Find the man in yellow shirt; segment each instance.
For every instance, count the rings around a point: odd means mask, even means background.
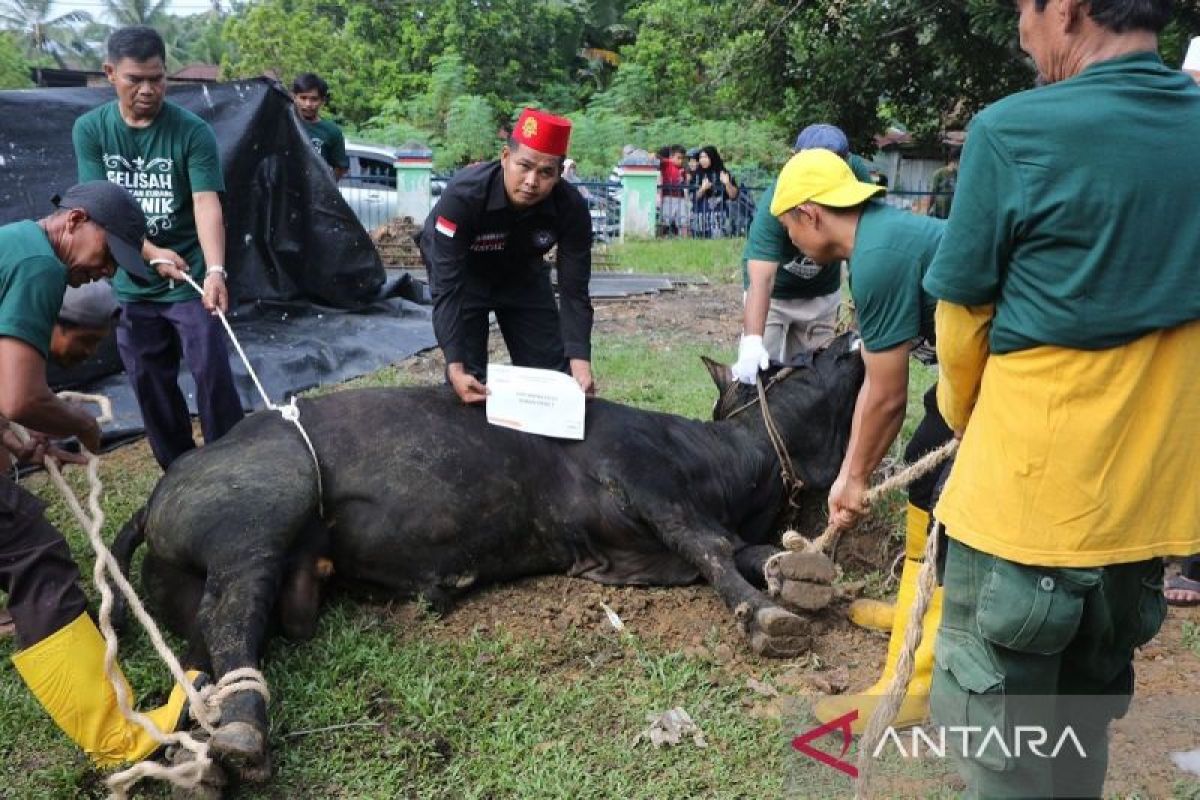
[[[973,796],[1101,796],[1106,769],[1108,722],[1124,713],[1133,691],[1133,652],[1156,634],[1165,616],[1162,557],[1200,552],[1200,394],[1195,368],[1200,359],[1200,159],[1194,136],[1200,128],[1200,90],[1184,73],[1164,66],[1157,54],[1157,33],[1171,18],[1170,0],[1018,0],[1020,42],[1040,70],[1042,87],[1003,99],[975,117],[962,159],[956,203],[923,287],[940,301],[936,313],[940,410],[963,444],[935,513],[947,532],[943,609],[930,702],[935,723],[973,728],[957,761]],[[1003,737],[1023,726],[1044,730],[1053,744],[1069,727],[1078,741],[1051,758],[980,747],[995,728]]]

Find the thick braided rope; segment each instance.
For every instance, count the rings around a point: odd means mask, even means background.
[[[924,629],[923,621],[936,588],[936,565],[938,544],[944,529],[940,523],[935,523],[934,529],[928,537],[923,557],[924,561],[918,574],[917,593],[909,614],[905,636],[892,679],[874,711],[860,739],[857,765],[859,773],[855,788],[855,800],[866,798],[875,761],[873,754],[878,742],[895,719],[903,702],[914,669],[915,653],[922,640]]]
[[[863,503],[868,509],[883,496],[894,490],[906,487],[914,481],[932,472],[955,452],[959,443],[957,439],[951,439],[940,447],[928,453],[903,470],[893,475],[868,491],[864,496]],[[769,588],[777,591],[781,583],[777,562],[786,552],[795,551],[810,553],[832,552],[843,530],[831,521],[817,538],[810,540],[793,530],[786,531],[782,538],[784,550],[770,557],[764,565],[764,574]]]
[[[113,688],[119,710],[126,719],[141,726],[156,741],[163,745],[179,745],[194,754],[194,760],[169,767],[147,760],[109,777],[106,782],[116,800],[125,800],[134,784],[144,777],[156,778],[185,789],[198,788],[211,763],[207,742],[199,741],[186,732],[163,733],[152,720],[132,707],[125,682],[115,668],[119,642],[111,621],[113,594],[109,579],[116,584],[150,638],[156,652],[187,695],[192,715],[206,732],[211,735],[219,718],[220,701],[234,691],[255,690],[269,700],[269,693],[262,674],[250,668],[233,671],[222,678],[217,686],[199,692],[191,683],[158,627],[123,574],[101,536],[105,517],[99,501],[103,488],[99,475],[99,457],[85,450],[89,485],[88,512],[84,509],[53,458],[44,459],[44,465],[52,481],[85,532],[96,555],[93,580],[101,596],[99,627],[106,644],[104,664],[105,673]],[[102,411],[100,421],[112,419],[111,404],[107,397],[64,392],[59,395],[64,400],[97,403]],[[20,425],[10,424],[20,441],[28,441],[28,434]]]

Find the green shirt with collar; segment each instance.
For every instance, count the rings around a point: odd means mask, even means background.
[[[189,264],[192,278],[202,285],[206,269],[195,222],[192,194],[197,192],[225,190],[216,140],[210,125],[193,113],[167,100],[153,122],[145,128],[130,127],[122,118],[116,101],[111,101],[76,119],[72,135],[78,166],[79,181],[108,180],[128,189],[146,212],[148,239],[155,245],[173,250]],[[197,299],[194,289],[181,282],[172,289],[166,279],[156,279],[148,283],[137,283],[123,270],[118,270],[112,281],[116,295],[121,302],[146,301],[169,303]]]
[[[53,326],[60,310],[67,285],[67,269],[54,252],[44,230],[35,221],[20,221],[0,227],[0,335],[20,339],[38,350],[42,357],[47,359]]]
[[[315,122],[302,121],[305,131],[314,149],[331,168],[349,169],[349,161],[346,151],[344,135],[339,127],[331,121],[326,119],[319,119]]]
[[[853,250],[849,260],[849,283],[864,347],[871,352],[883,351],[920,338],[934,341],[933,318],[936,300],[922,289],[922,280],[941,242],[945,225],[942,220],[918,215],[873,200],[864,204],[856,232]]]
[[[841,264],[818,265],[805,258],[803,253],[792,243],[784,226],[769,211],[776,184],[773,180],[763,191],[757,202],[757,209],[748,233],[742,256],[743,288],[749,288],[748,260],[760,260],[779,264],[771,297],[780,300],[822,297],[839,290],[841,278]],[[855,154],[850,154],[847,161],[857,179],[866,183],[873,183],[867,162]]]
[[[1010,96],[985,109],[974,119],[960,165],[958,188],[943,244],[925,279],[925,288],[935,296],[962,305],[996,304],[990,335],[990,351],[999,354],[1046,345],[1088,350],[1121,346],[1149,332],[1200,319],[1200,151],[1196,144],[1200,125],[1200,90],[1185,73],[1166,67],[1155,53],[1141,52],[1094,64],[1070,79]]]

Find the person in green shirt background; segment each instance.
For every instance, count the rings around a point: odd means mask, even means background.
[[[745,384],[754,384],[759,369],[765,369],[771,359],[783,364],[799,353],[818,349],[834,337],[841,298],[841,262],[820,265],[804,255],[789,239],[786,229],[769,211],[776,187],[773,182],[762,192],[743,252],[743,278],[745,287],[743,333],[739,345],[739,356],[733,368],[734,377]],[[872,183],[868,164],[852,152],[844,131],[830,124],[818,123],[807,126],[797,136],[793,152],[822,147],[846,159],[859,181]]]
[[[301,73],[294,79],[292,89],[296,110],[306,133],[314,148],[332,170],[336,181],[340,179],[348,172],[349,162],[346,152],[344,135],[338,126],[330,120],[320,118],[320,111],[329,101],[329,91],[327,83],[315,73]]]
[[[934,338],[934,299],[922,289],[921,281],[941,242],[944,222],[904,211],[873,199],[884,193],[884,188],[857,178],[846,161],[827,149],[799,151],[784,167],[778,179],[770,208],[797,247],[818,263],[848,262],[849,283],[862,342],[865,378],[856,402],[847,453],[829,495],[829,520],[840,527],[847,527],[865,512],[863,500],[869,480],[900,432],[907,407],[910,357],[916,345]],[[910,608],[916,597],[917,579],[930,526],[930,511],[939,470],[909,484],[904,563],[895,609],[883,623],[891,632],[883,674],[876,684],[858,694],[830,696],[813,705],[814,715],[824,723],[855,711],[859,712],[851,730],[861,732],[893,675],[904,642]],[[894,724],[899,727],[923,722],[929,715],[929,689],[933,671],[933,633],[940,619],[940,589],[933,597],[923,622],[924,638],[915,655],[912,676]],[[938,412],[932,389],[924,397],[925,413],[904,453],[909,464],[949,441],[953,435]],[[852,605],[851,621],[868,624],[858,618]]]
[[[196,400],[205,441],[215,441],[243,418],[242,406],[233,380],[223,328],[209,313],[229,307],[224,264],[225,234],[220,196],[224,183],[216,141],[211,127],[196,115],[166,100],[165,46],[160,35],[150,26],[129,26],[113,32],[108,39],[105,72],[118,97],[77,118],[72,134],[80,181],[104,179],[130,190],[146,214],[148,235],[141,254],[158,270],[146,281],[121,268],[112,280],[122,311],[117,331],[118,350],[138,402],[151,448],[164,470],[176,457],[195,447],[188,408],[177,382],[181,353],[197,385]],[[204,289],[201,298],[182,278],[187,273]]]
[[[949,217],[957,182],[959,163],[962,148],[957,145],[951,145],[947,157],[947,163],[933,173],[930,186],[931,195],[926,199],[924,206],[925,213],[936,218],[945,219]]]

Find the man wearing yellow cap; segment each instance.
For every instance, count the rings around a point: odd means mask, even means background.
[[[829,518],[840,526],[849,526],[864,512],[863,499],[871,476],[899,433],[907,406],[910,352],[921,342],[933,340],[934,299],[923,291],[920,283],[941,241],[944,221],[897,210],[873,199],[886,191],[878,185],[859,182],[846,162],[830,150],[816,149],[799,152],[786,164],[779,177],[770,210],[786,228],[791,241],[815,262],[825,264],[848,260],[850,289],[856,308],[866,370],[864,384],[857,399],[847,454],[829,496]],[[906,527],[905,563],[894,615],[888,621],[891,633],[884,671],[879,683],[860,694],[826,698],[813,708],[824,723],[858,709],[854,730],[859,733],[890,680],[903,643],[909,608],[915,598],[916,579],[929,527],[929,512],[936,474],[910,485]],[[934,598],[923,625],[929,634],[916,654],[914,673],[896,724],[909,725],[923,721],[928,716],[928,694],[933,665],[932,635],[940,616],[940,591]],[[910,462],[936,448],[952,437],[937,411],[933,389],[925,397],[926,413],[905,453]]]
[[[1129,706],[1134,685],[1133,652],[1156,634],[1165,618],[1162,558],[1200,552],[1200,384],[1196,378],[1200,355],[1200,157],[1200,87],[1158,58],[1158,33],[1173,17],[1170,0],[1018,0],[1020,41],[1040,72],[1043,86],[1002,99],[975,117],[963,155],[957,196],[940,250],[923,283],[939,301],[936,320],[940,363],[939,407],[963,442],[936,511],[946,530],[945,594],[931,704],[936,723],[953,726],[1045,728],[1053,738],[1069,724],[1080,742],[1051,759],[977,753],[978,737],[966,742],[972,753],[958,762],[972,796],[1097,797],[1104,794],[1109,722]],[[1163,750],[1138,751],[1165,761]]]
[[[514,365],[569,372],[589,395],[594,391],[590,362],[590,342],[593,314],[589,293],[592,232],[588,203],[574,186],[560,179],[571,133],[570,120],[528,107],[522,112],[499,160],[464,168],[455,175],[428,216],[418,242],[431,282],[434,330],[445,357],[447,379],[464,403],[482,402],[486,397],[487,345],[490,315],[494,314]],[[555,247],[559,301],[556,305],[546,254]]]

